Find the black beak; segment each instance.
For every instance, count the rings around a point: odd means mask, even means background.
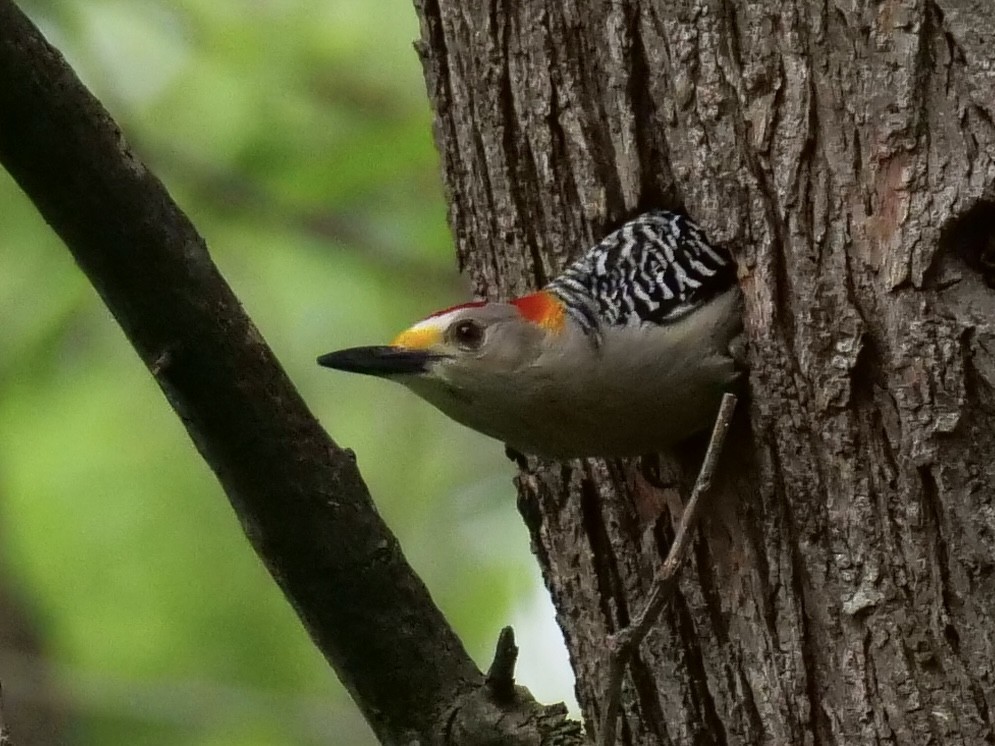
[[[440,355],[426,351],[388,346],[371,346],[346,349],[325,354],[317,358],[318,365],[349,372],[388,377],[400,375],[414,375],[426,372],[428,364],[433,361],[439,359]]]

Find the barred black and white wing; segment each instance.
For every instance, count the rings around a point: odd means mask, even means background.
[[[563,301],[569,314],[589,333],[597,334],[601,326],[673,323],[733,286],[736,281],[736,266],[728,252],[710,245],[701,229],[687,217],[673,212],[658,210],[641,215],[607,236],[548,285],[547,289]]]

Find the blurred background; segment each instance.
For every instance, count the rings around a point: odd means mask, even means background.
[[[480,665],[486,668],[500,627],[514,623],[522,650],[519,678],[543,702],[572,699],[572,681],[562,641],[514,505],[513,470],[500,445],[453,424],[398,386],[321,369],[313,358],[338,347],[386,341],[416,318],[469,297],[455,267],[420,65],[411,45],[419,30],[411,0],[17,0],[121,124],[128,138],[203,233],[220,268],[318,416],[340,444],[351,447],[382,513],[397,533],[408,557]],[[0,671],[7,721],[18,746],[41,744],[373,744],[371,733],[246,542],[220,489],[125,338],[69,255],[6,173],[0,170]]]

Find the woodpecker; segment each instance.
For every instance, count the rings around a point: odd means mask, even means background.
[[[711,425],[724,392],[733,389],[739,376],[735,351],[740,346],[742,303],[732,256],[708,242],[702,230],[686,216],[658,209],[631,220],[596,244],[540,291],[503,302],[474,301],[435,312],[398,335],[390,345],[350,348],[320,356],[317,363],[330,368],[382,377],[399,382],[461,424],[498,439],[519,452],[561,459],[592,456],[635,456],[658,452]]]

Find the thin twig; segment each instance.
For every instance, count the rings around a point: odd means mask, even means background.
[[[599,746],[613,746],[620,707],[622,682],[629,660],[655,622],[676,587],[678,574],[689,552],[698,517],[701,497],[710,489],[713,475],[735,410],[737,399],[735,395],[726,392],[722,400],[704,459],[690,497],[679,522],[674,539],[666,558],[657,574],[645,605],[642,610],[628,626],[609,638],[609,665],[608,680],[603,699],[605,707],[597,742]]]

